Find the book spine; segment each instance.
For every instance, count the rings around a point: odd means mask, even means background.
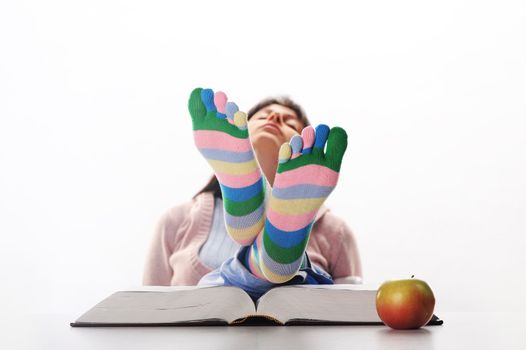
[[[277,325],[284,326],[284,323],[273,317],[265,315],[248,315],[248,316],[238,319],[230,323],[230,325],[242,326],[257,325]]]

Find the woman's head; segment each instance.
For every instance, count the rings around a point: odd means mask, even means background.
[[[293,111],[295,115],[305,126],[310,125],[310,123],[302,107],[287,96],[277,96],[275,97],[270,97],[262,100],[250,109],[247,114],[249,120],[258,112],[262,110],[266,107],[273,105],[279,105],[287,108]]]
[[[301,107],[288,97],[281,96],[268,98],[261,101],[249,110],[247,114],[249,122],[248,123],[249,134],[254,148],[263,145],[266,147],[273,146],[278,149],[283,143],[288,142],[293,135],[300,133],[305,126],[310,125],[309,121],[305,113]]]
[[[284,96],[277,96],[264,99],[251,108],[247,113],[249,134],[254,149],[260,148],[266,150],[274,150],[271,153],[277,152],[282,144],[289,141],[292,136],[296,134],[300,134],[303,128],[311,124],[302,108],[302,107],[289,98]],[[221,197],[221,192],[217,178],[213,175],[205,187],[199,191],[196,195],[205,192],[211,192],[217,197]],[[275,160],[277,161],[277,155]]]

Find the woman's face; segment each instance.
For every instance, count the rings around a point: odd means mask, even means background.
[[[284,143],[289,141],[292,136],[300,133],[305,126],[292,109],[278,104],[273,104],[263,108],[254,114],[248,122],[248,128],[250,137],[254,148],[261,144],[266,147],[270,144],[275,144],[278,149]]]

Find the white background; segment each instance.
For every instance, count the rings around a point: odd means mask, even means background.
[[[327,204],[353,227],[359,243],[366,283],[414,275],[429,282],[436,294],[438,311],[525,310],[526,160],[526,4],[520,1],[380,1],[340,2],[274,1],[233,3],[226,1],[164,2],[106,1],[1,1],[0,8],[0,301],[3,312],[82,312],[113,291],[140,284],[145,256],[155,222],[166,209],[189,199],[207,180],[212,171],[194,148],[186,101],[191,88],[202,86],[226,91],[244,110],[269,94],[288,94],[304,106],[314,124],[342,125],[349,133],[350,143],[339,184]]]

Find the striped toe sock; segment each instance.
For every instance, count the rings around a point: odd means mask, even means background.
[[[229,234],[235,241],[244,246],[252,244],[256,237],[261,231],[264,225],[264,182],[258,165],[256,161],[248,135],[246,114],[238,110],[236,104],[232,102],[227,102],[227,96],[222,92],[214,92],[209,89],[196,88],[191,94],[188,105],[192,120],[195,144],[200,152],[212,167],[220,184],[223,199],[226,229]]]
[[[330,129],[325,125],[319,125],[315,130],[310,126],[304,129],[301,136],[297,135],[292,138],[288,144],[282,145],[279,154],[279,162],[277,172],[268,205],[264,229],[251,248],[248,264],[252,274],[275,283],[283,283],[294,277],[304,262],[304,254],[315,218],[318,210],[337,184],[340,169],[343,156],[347,147],[347,134],[342,128],[336,127]]]

